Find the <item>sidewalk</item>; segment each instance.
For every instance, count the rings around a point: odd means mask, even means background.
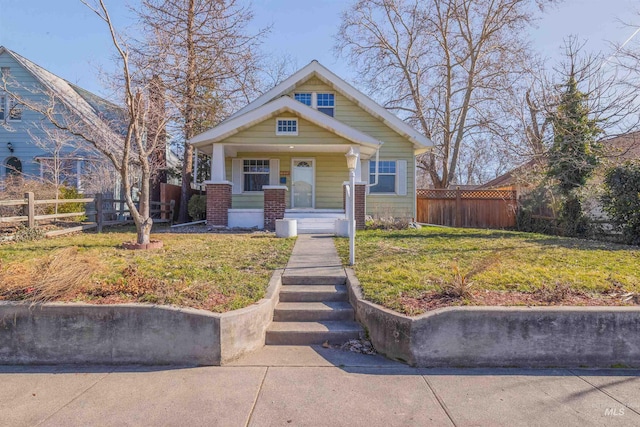
[[[551,425],[576,426],[609,425],[631,426],[640,425],[640,371],[623,370],[431,369],[416,369],[375,356],[368,356],[319,347],[268,347],[229,366],[189,368],[139,367],[0,367],[0,426],[121,426],[125,425],[210,426],[415,426],[504,426]]]

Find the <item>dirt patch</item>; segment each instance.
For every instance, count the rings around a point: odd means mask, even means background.
[[[557,293],[547,290],[539,290],[532,292],[504,291],[490,290],[474,290],[466,299],[453,298],[435,291],[426,292],[418,297],[404,295],[400,297],[401,312],[408,315],[417,315],[440,308],[455,306],[624,306],[634,305],[635,300],[626,298],[622,293],[609,293],[605,294],[570,291],[561,291]]]

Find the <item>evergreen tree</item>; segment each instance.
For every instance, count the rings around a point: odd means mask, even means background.
[[[600,148],[597,138],[601,132],[595,120],[591,119],[586,97],[578,88],[578,83],[572,70],[566,84],[557,107],[551,118],[554,134],[554,141],[549,153],[549,164],[548,175],[556,180],[562,203],[559,217],[560,223],[567,235],[577,236],[586,234],[588,222],[582,210],[582,205],[579,192],[598,165],[600,156]]]

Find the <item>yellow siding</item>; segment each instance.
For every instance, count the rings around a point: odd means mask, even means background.
[[[414,216],[414,156],[412,143],[317,78],[314,77],[290,92],[290,97],[295,92],[335,92],[335,118],[356,129],[368,134],[384,143],[380,151],[380,160],[407,160],[407,195],[403,196],[371,194],[367,196],[367,214],[375,216],[388,216],[409,218]],[[292,156],[296,158],[316,158],[316,209],[342,208],[342,183],[348,179],[345,159],[343,154],[315,153],[311,152],[290,154],[270,153],[245,153],[239,152],[237,157],[270,158],[279,158],[281,171],[290,171]],[[276,118],[270,118],[223,141],[224,144],[275,144],[299,146],[309,144],[349,144],[350,142],[303,119],[299,119],[299,132],[297,136],[279,136],[275,134]],[[263,194],[233,195],[233,208],[263,208]],[[227,177],[231,181],[231,159],[226,159]],[[363,170],[362,180],[368,180],[368,170]],[[287,192],[287,207],[289,207],[291,195]],[[287,175],[287,186],[290,187],[291,176]],[[277,117],[296,117],[288,113]]]
[[[280,177],[286,177],[286,185],[288,189],[286,199],[288,209],[291,203],[291,163],[294,158],[315,160],[315,209],[343,209],[342,188],[343,182],[348,180],[348,172],[344,155],[340,153],[296,153],[292,155],[288,154],[272,153],[238,152],[238,158],[267,158],[280,160]],[[263,208],[263,194],[236,194],[232,196],[232,208]],[[226,158],[226,165],[227,180],[232,181],[232,169],[231,158]]]
[[[414,217],[414,162],[413,145],[402,136],[368,113],[316,77],[314,77],[293,90],[288,94],[293,97],[294,92],[330,92],[335,93],[335,110],[334,117],[342,122],[379,140],[384,143],[380,151],[380,160],[399,160],[403,159],[407,161],[407,196],[383,195],[370,194],[367,198],[367,214],[375,216]],[[368,172],[363,170],[363,179],[366,179]]]

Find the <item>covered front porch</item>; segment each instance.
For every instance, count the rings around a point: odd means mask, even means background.
[[[345,154],[351,147],[358,156],[362,155],[361,147],[344,144],[313,147],[286,146],[286,151],[279,146],[243,147],[212,143],[211,180],[205,182],[207,193],[207,222],[212,225],[234,228],[255,228],[275,230],[275,220],[287,218],[297,219],[299,233],[332,233],[335,220],[346,218],[346,193],[345,186],[349,177]],[[365,183],[362,177],[362,163],[358,159],[355,170],[356,182],[356,215],[358,228],[364,228],[365,202]],[[367,159],[372,154],[366,153]]]

